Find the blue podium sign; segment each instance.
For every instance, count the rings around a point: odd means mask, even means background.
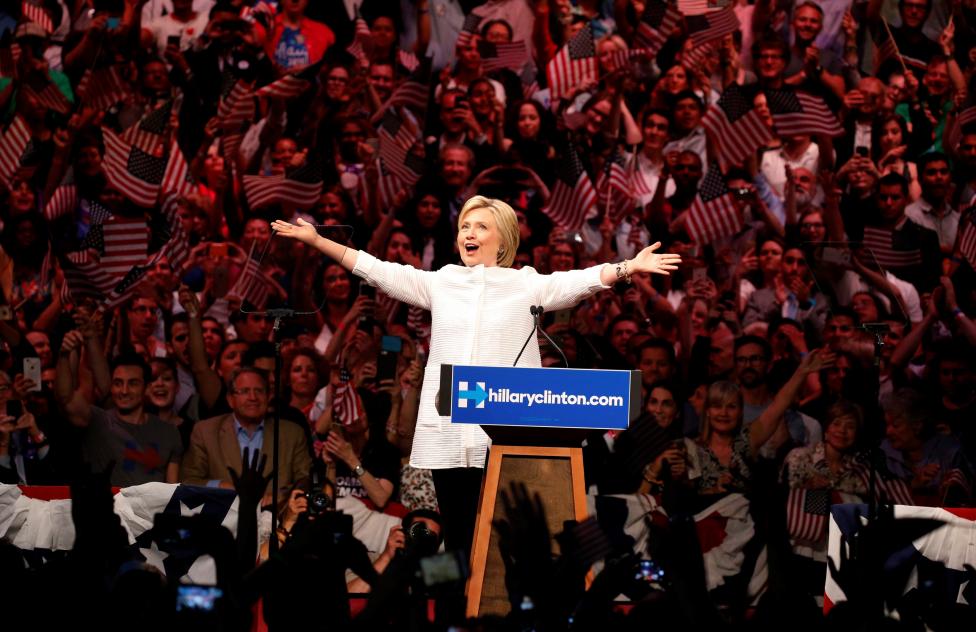
[[[451,393],[450,414],[453,423],[512,426],[593,429],[626,429],[634,415],[632,400],[634,393],[634,372],[601,370],[549,368],[525,368],[455,365],[449,368],[449,388],[445,389],[446,370],[442,374],[441,394]],[[641,394],[636,390],[638,403]],[[448,408],[441,403],[442,411]]]

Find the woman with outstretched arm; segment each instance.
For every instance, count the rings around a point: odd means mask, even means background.
[[[277,233],[313,246],[368,283],[395,299],[432,311],[431,346],[425,373],[410,462],[413,467],[432,469],[447,547],[470,552],[483,469],[490,440],[478,425],[451,425],[449,418],[438,415],[435,405],[441,364],[510,366],[534,326],[529,307],[540,304],[547,312],[565,309],[638,273],[669,274],[681,262],[678,254],[656,254],[660,242],[647,247],[630,260],[601,264],[586,269],[542,275],[531,268],[511,269],[519,242],[518,220],[512,208],[503,201],[476,196],[466,201],[458,216],[457,245],[463,265],[448,265],[436,271],[424,271],[405,265],[389,263],[320,236],[313,225],[299,219],[297,226],[278,219],[272,226]],[[518,367],[541,367],[539,344],[532,341],[521,356]]]

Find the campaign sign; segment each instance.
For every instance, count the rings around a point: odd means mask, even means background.
[[[549,368],[526,368],[454,365],[450,377],[451,406],[450,411],[452,422],[485,425],[599,429],[626,429],[634,412],[632,408],[634,371],[622,371]],[[445,392],[443,378],[448,376],[442,373],[442,393]],[[640,393],[637,389],[636,398],[639,405]]]

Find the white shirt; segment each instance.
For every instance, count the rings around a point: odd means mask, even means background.
[[[778,197],[783,200],[786,180],[785,166],[789,165],[794,171],[799,168],[804,168],[815,174],[819,174],[819,146],[812,141],[800,157],[793,159],[786,156],[782,148],[765,151],[762,156],[760,169],[767,182]]]
[[[937,233],[941,248],[950,250],[954,247],[961,214],[958,210],[953,209],[949,204],[945,203],[941,214],[936,213],[933,206],[921,196],[920,198],[906,207],[906,215],[914,222]]]
[[[835,293],[841,305],[850,305],[854,295],[859,292],[870,292],[879,299],[895,320],[901,320],[904,316],[913,323],[922,322],[923,316],[920,298],[914,285],[897,277],[889,271],[885,271],[886,280],[900,293],[904,306],[892,305],[889,299],[872,285],[867,283],[860,275],[852,271],[846,271],[834,286]]]
[[[168,15],[155,19],[145,27],[152,32],[158,53],[162,54],[167,45],[167,41],[170,36],[180,36],[180,50],[188,50],[192,45],[204,32],[209,21],[208,14],[204,13],[198,13],[188,22],[179,21]]]
[[[707,157],[707,141],[705,132],[703,126],[699,125],[685,136],[669,142],[664,146],[662,153],[665,156],[673,152],[692,151],[699,155],[701,162],[703,175],[707,173],[709,167],[709,163]]]
[[[541,275],[528,266],[519,270],[497,267],[448,265],[435,272],[422,271],[409,266],[381,261],[360,250],[353,273],[396,299],[432,312],[432,331],[428,362],[425,372],[410,463],[414,468],[439,469],[466,467],[483,467],[490,440],[480,426],[465,424],[452,425],[449,417],[437,414],[435,400],[439,387],[441,364],[510,366],[533,328],[529,307],[540,304],[548,311],[567,309],[608,286],[601,284],[600,273],[604,264],[581,270]],[[541,367],[541,357],[537,342],[531,342],[519,360],[520,367]]]

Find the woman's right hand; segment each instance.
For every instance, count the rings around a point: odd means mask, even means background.
[[[283,220],[275,220],[270,227],[276,232],[282,236],[297,240],[309,245],[313,245],[318,238],[318,234],[314,225],[299,217],[296,225]]]

